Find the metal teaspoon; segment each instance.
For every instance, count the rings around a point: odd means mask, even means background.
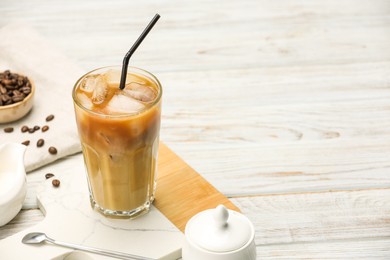
[[[38,232],[27,233],[23,238],[22,241],[25,244],[39,244],[43,242],[48,242],[57,245],[73,249],[75,249],[106,256],[115,257],[121,259],[126,259],[147,260],[154,260],[151,258],[149,258],[135,255],[118,252],[108,250],[104,250],[96,248],[85,246],[73,244],[55,240],[49,237],[44,233]]]

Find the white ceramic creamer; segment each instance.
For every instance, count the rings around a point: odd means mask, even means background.
[[[183,246],[182,252],[183,260],[256,260],[256,249],[254,241],[255,232],[254,227],[250,220],[241,213],[228,209],[221,204],[216,208],[203,211],[191,218],[187,224],[185,230],[185,234],[186,240]]]
[[[21,209],[26,196],[27,189],[26,180],[26,174],[24,164],[24,155],[26,148],[24,145],[15,143],[9,143],[0,145],[0,227],[6,224],[16,216]]]

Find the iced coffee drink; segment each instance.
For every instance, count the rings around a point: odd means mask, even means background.
[[[121,72],[121,67],[106,67],[89,72],[78,80],[73,90],[73,96],[76,118],[87,174],[92,208],[96,209],[105,215],[114,216],[134,217],[147,211],[154,198],[157,168],[157,152],[158,154],[162,88],[159,82],[152,74],[140,69],[129,67],[125,87],[122,91],[119,87]]]

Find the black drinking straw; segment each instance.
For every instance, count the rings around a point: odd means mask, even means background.
[[[121,74],[121,78],[119,87],[122,91],[124,89],[126,80],[128,67],[129,61],[132,55],[136,50],[153,27],[156,23],[160,17],[160,15],[156,14],[142,33],[130,49],[126,54],[123,60],[122,70]]]

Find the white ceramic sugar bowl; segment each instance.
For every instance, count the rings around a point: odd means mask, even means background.
[[[220,204],[217,208],[206,210],[197,214],[188,221],[185,230],[185,235],[186,239],[182,249],[182,254],[183,260],[256,260],[256,249],[254,241],[255,231],[253,225],[248,218],[238,212],[230,210]]]

